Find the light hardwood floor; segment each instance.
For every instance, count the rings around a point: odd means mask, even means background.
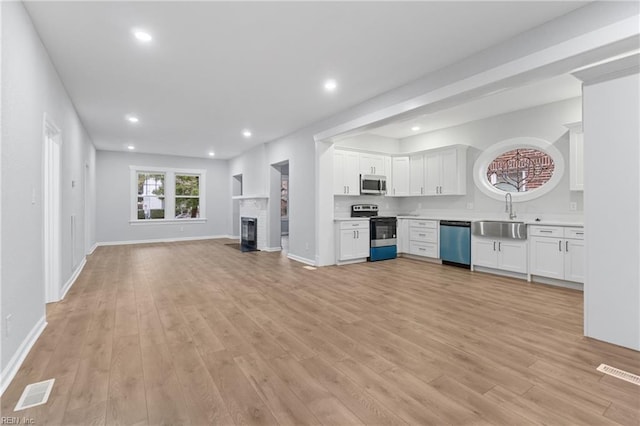
[[[98,248],[64,301],[47,306],[48,325],[2,399],[2,415],[33,418],[37,425],[248,424],[326,425],[377,424],[626,425],[640,425],[640,387],[596,372],[600,362],[640,374],[640,353],[582,337],[582,293],[407,259],[308,270],[278,253],[242,253],[225,245],[229,240],[206,241]],[[56,383],[48,404],[13,414],[12,409],[26,384],[55,377]]]

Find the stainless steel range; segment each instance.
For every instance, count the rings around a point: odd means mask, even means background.
[[[378,216],[378,206],[373,204],[359,204],[351,206],[351,217],[370,217],[370,254],[369,261],[374,261],[392,259],[397,257],[397,242],[396,238],[397,232],[397,221],[396,217],[386,217]]]

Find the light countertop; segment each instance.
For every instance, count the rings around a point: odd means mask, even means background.
[[[475,222],[485,220],[503,220],[499,219],[482,217],[474,217],[455,215],[450,216],[446,215],[428,216],[400,215],[396,218],[401,219],[430,220],[434,220],[438,221],[443,220],[454,220]],[[523,221],[515,220],[512,222],[523,222],[528,225],[549,226],[578,227],[584,227],[584,223],[573,221],[551,220],[543,220],[537,221],[528,219]]]

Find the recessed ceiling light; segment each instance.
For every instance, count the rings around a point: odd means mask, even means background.
[[[410,129],[413,131],[419,131],[420,129],[420,127],[418,126],[414,126]]]
[[[337,83],[334,79],[330,79],[325,81],[324,86],[325,90],[330,92],[334,91],[337,87]]]
[[[127,120],[132,123],[138,123],[140,119],[135,116],[130,115],[126,117]]]
[[[133,150],[136,148],[132,145],[128,145],[127,148],[129,150]]]
[[[137,30],[134,31],[134,36],[140,41],[145,42],[149,42],[152,40],[152,36],[148,33],[143,31]]]
[[[212,157],[216,154],[212,151],[207,154]]]
[[[244,137],[248,137],[247,138],[252,136],[252,132],[250,130],[244,129],[242,133]]]

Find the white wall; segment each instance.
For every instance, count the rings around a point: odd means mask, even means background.
[[[261,144],[244,153],[244,154],[229,161],[229,176],[228,181],[230,186],[232,185],[231,178],[242,173],[243,179],[243,195],[248,196],[263,196],[267,195],[268,187],[268,173],[266,155],[266,144]]]
[[[638,74],[590,85],[586,84],[583,89],[584,106],[585,180],[586,273],[585,292],[585,335],[619,345],[640,350],[640,225],[639,219],[640,203],[638,189],[640,185],[639,161],[640,157],[640,125],[640,78]]]
[[[229,202],[231,195],[229,183],[229,170],[227,161],[219,160],[146,154],[126,152],[98,151],[96,156],[97,224],[97,243],[132,242],[138,241],[223,236],[231,234],[230,210],[232,206]],[[130,165],[139,166],[177,168],[206,170],[205,195],[207,223],[202,224],[182,222],[175,224],[147,224],[133,225],[129,223],[131,214]]]
[[[380,152],[391,154],[400,153],[400,141],[397,139],[390,138],[372,134],[363,134],[354,136],[336,141],[334,145],[341,148],[352,148],[360,150]]]
[[[581,121],[581,98],[567,100],[505,114],[403,139],[400,142],[400,151],[405,152],[415,152],[455,144],[470,145],[467,154],[467,194],[463,196],[419,197],[410,197],[403,200],[402,209],[410,212],[421,213],[450,210],[476,217],[484,214],[490,218],[504,213],[504,202],[492,199],[483,193],[475,186],[472,172],[475,161],[486,148],[504,140],[523,136],[540,138],[551,142],[561,153],[565,161],[565,173],[558,186],[548,193],[532,201],[514,203],[514,208],[521,218],[561,219],[580,220],[583,212],[583,193],[569,190],[569,134],[565,124]],[[570,202],[576,202],[577,211],[570,211]],[[472,209],[467,208],[469,203],[474,204]]]
[[[85,238],[85,229],[93,230],[93,217],[85,218],[84,185],[85,164],[93,165],[93,146],[22,4],[18,2],[1,2],[2,12],[2,188],[2,292],[0,326],[4,332],[6,315],[12,315],[10,334],[2,333],[1,346],[2,390],[30,348],[30,344],[44,323],[45,309],[43,254],[43,118],[45,113],[62,130],[61,169],[61,285],[68,283],[92,243],[92,237]],[[71,253],[71,215],[76,216],[76,256]],[[94,185],[90,178],[85,184]],[[95,192],[92,187],[88,192]]]

